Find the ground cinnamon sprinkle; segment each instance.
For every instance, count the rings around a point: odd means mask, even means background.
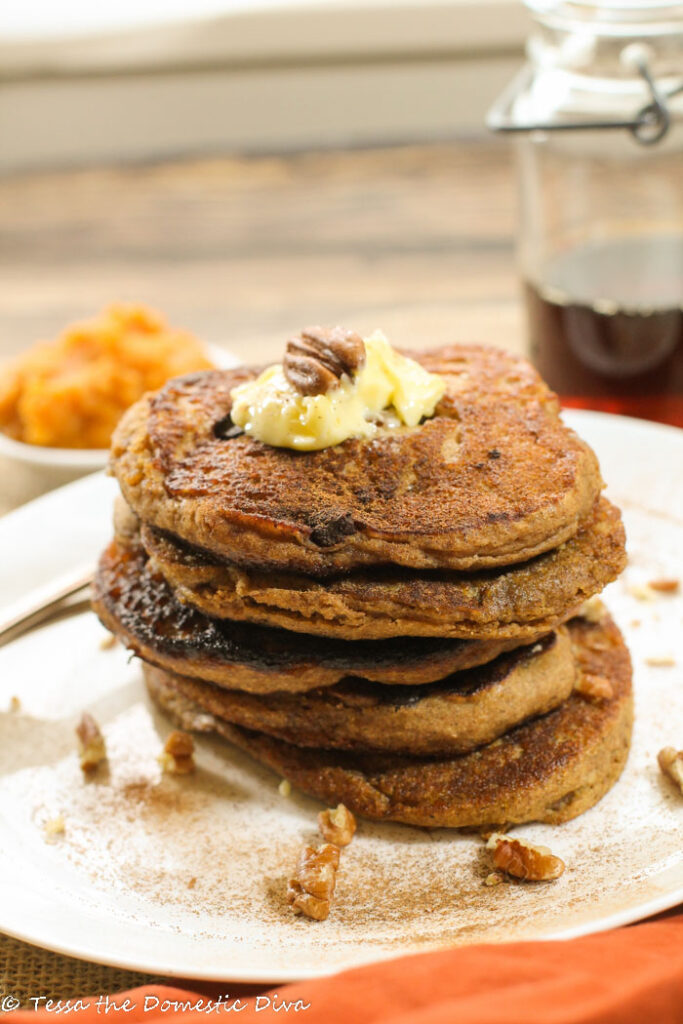
[[[78,762],[71,753],[46,765],[25,769],[12,780],[18,806],[31,807],[40,843],[51,861],[65,862],[84,880],[86,897],[95,905],[104,897],[116,900],[118,913],[138,926],[142,919],[189,936],[192,942],[219,941],[233,959],[248,951],[252,957],[277,955],[311,966],[323,959],[331,968],[354,955],[363,942],[391,952],[409,951],[416,943],[437,944],[502,938],[511,930],[536,929],[539,917],[558,929],[567,915],[590,907],[608,887],[615,861],[620,864],[620,878],[632,878],[648,862],[652,852],[624,832],[623,803],[602,805],[600,841],[591,846],[592,831],[585,817],[563,827],[563,843],[582,870],[567,874],[562,899],[549,904],[546,891],[482,884],[492,870],[487,850],[477,865],[475,836],[364,821],[363,834],[343,850],[332,913],[322,927],[293,914],[286,897],[287,881],[302,839],[319,842],[314,818],[321,805],[302,796],[296,803],[282,800],[272,773],[226,746],[202,743],[200,765],[193,776],[168,775],[157,765],[160,737],[146,707],[139,702],[107,722],[111,777],[84,787]],[[57,842],[45,844],[43,823],[58,809],[68,826]],[[657,834],[662,856],[673,856],[678,847],[676,835]],[[27,751],[32,751],[34,738],[26,732]],[[647,834],[655,822],[646,817]],[[505,914],[501,917],[500,900],[505,899]]]

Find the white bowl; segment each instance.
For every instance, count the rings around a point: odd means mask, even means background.
[[[0,431],[0,512],[5,512],[46,492],[106,466],[108,458],[108,449],[87,450],[54,448],[32,445],[13,440]]]
[[[109,449],[68,449],[28,444],[11,439],[0,431],[0,514],[5,512],[42,494],[88,474],[105,468],[108,463]],[[207,345],[206,350],[217,367],[226,368],[237,365],[239,361],[232,353],[216,345]]]

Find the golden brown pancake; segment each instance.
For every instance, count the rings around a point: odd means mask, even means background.
[[[350,440],[333,447],[305,453],[265,445],[239,432],[230,422],[231,390],[258,372],[248,369],[213,371],[174,379],[133,406],[121,421],[113,440],[111,465],[127,501],[143,521],[240,565],[325,576],[366,566],[394,564],[415,569],[470,570],[522,562],[564,543],[591,514],[602,484],[595,454],[561,421],[557,399],[526,360],[496,349],[474,346],[454,346],[415,356],[430,370],[443,375],[447,390],[433,417],[414,428],[387,429],[370,439]]]
[[[296,634],[247,623],[213,619],[178,601],[162,576],[152,571],[129,518],[123,519],[119,505],[116,527],[124,532],[122,539],[111,543],[101,556],[93,587],[93,605],[101,620],[126,646],[147,661],[177,673],[214,682],[220,686],[261,694],[276,691],[300,692],[333,685],[349,676],[390,684],[411,686],[444,678],[452,673],[493,660],[502,652],[516,646],[518,641],[477,641],[405,637],[388,640],[351,642]]]
[[[430,758],[372,753],[333,751],[299,747],[267,735],[235,726],[202,711],[175,692],[151,685],[153,697],[185,727],[217,732],[304,791],[332,805],[342,802],[355,813],[370,818],[425,826],[486,827],[531,821],[564,822],[592,807],[618,779],[628,756],[632,725],[631,667],[628,651],[615,624],[607,617],[597,624],[576,618],[569,627],[580,670],[604,677],[612,685],[613,697],[595,704],[576,692],[558,708],[539,718],[518,727],[488,745],[465,755]]]
[[[619,511],[603,497],[587,527],[558,548],[511,567],[468,574],[445,572],[417,573],[396,569],[367,570],[322,581],[294,574],[251,571],[228,565],[143,525],[141,539],[153,562],[180,598],[211,616],[274,626],[297,632],[349,639],[374,639],[396,636],[430,636],[468,639],[528,642],[536,635],[549,632],[576,612],[581,603],[618,576],[625,564],[624,533]]]
[[[390,686],[351,678],[331,687],[302,694],[274,693],[262,696],[221,688],[209,683],[176,675],[154,666],[143,667],[152,688],[170,688],[219,719],[274,736],[299,746],[332,749],[392,751],[414,755],[459,754],[487,744],[521,722],[555,708],[570,695],[575,682],[576,668],[568,633],[563,626],[557,634],[551,634],[532,646],[519,648],[483,666],[460,672],[436,683],[408,686]]]

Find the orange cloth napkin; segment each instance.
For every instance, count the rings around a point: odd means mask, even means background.
[[[168,987],[144,987],[113,997],[119,1007],[128,998],[128,1010],[105,1012],[92,996],[89,1008],[68,1015],[83,1024],[115,1019],[130,1024],[195,1024],[217,1018],[244,1022],[293,1021],[304,1024],[534,1024],[683,1024],[683,912],[673,917],[565,942],[521,943],[493,946],[474,946],[398,959],[347,971],[329,978],[280,986],[265,995],[241,996],[242,1011],[205,1013],[200,1009],[172,1009],[173,1001],[205,1004],[220,992],[234,998],[240,986],[220,985],[208,996]],[[38,1018],[54,1020],[56,1013],[21,1011],[10,1014],[15,1023],[38,1024]],[[299,1000],[302,1008],[286,1010],[282,1004]],[[614,882],[618,885],[618,864]]]

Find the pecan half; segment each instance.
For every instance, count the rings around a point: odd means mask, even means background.
[[[318,826],[321,834],[326,842],[331,843],[338,847],[346,846],[351,842],[357,827],[355,818],[345,805],[340,803],[336,808],[323,811],[318,814]]]
[[[284,376],[301,395],[318,395],[338,386],[343,375],[353,376],[365,362],[365,348],[363,340],[357,333],[340,327],[328,328],[317,326],[304,329],[299,337],[288,340],[283,365]]]
[[[487,842],[487,848],[493,850],[493,867],[514,877],[529,881],[547,881],[556,879],[565,871],[565,864],[561,859],[553,855],[547,847],[535,846],[521,839],[515,839],[499,833],[494,833]]]
[[[295,912],[316,920],[325,920],[329,915],[332,897],[336,883],[336,874],[339,864],[339,849],[330,843],[317,848],[306,845],[302,848],[294,875],[289,882],[287,892],[287,900]]]

